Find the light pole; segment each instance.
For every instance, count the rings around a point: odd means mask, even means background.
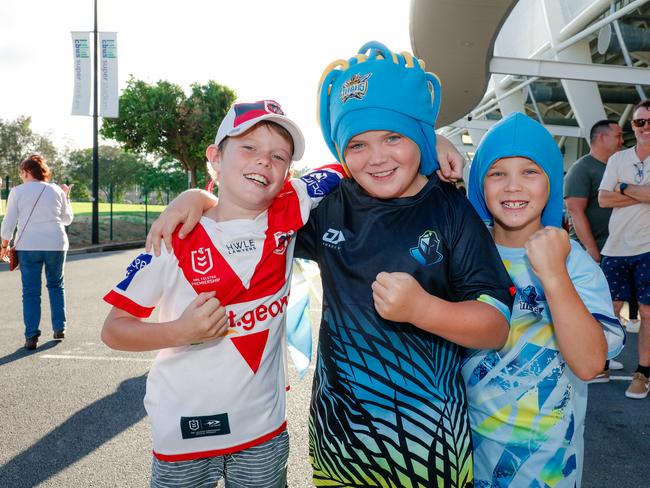
[[[91,239],[92,244],[99,244],[99,220],[98,216],[99,206],[99,172],[98,149],[98,38],[97,5],[97,0],[94,0],[94,23],[93,40],[94,46],[93,51],[94,55],[93,68],[93,151],[92,174],[92,216]]]

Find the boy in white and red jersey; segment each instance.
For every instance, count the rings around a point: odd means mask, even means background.
[[[103,298],[113,306],[102,329],[102,340],[111,348],[136,351],[161,349],[149,373],[144,403],[152,426],[154,454],[151,486],[215,486],[218,480],[225,477],[227,486],[285,488],[289,444],[286,429],[285,396],[285,376],[283,344],[295,236],[321,198],[338,185],[343,172],[337,164],[315,170],[299,179],[288,179],[291,161],[300,159],[305,149],[301,130],[286,116],[275,101],[234,104],[220,126],[214,143],[205,151],[219,181],[219,205],[205,213],[198,226],[182,240],[174,233],[171,252],[164,248],[160,256],[147,253],[139,255],[127,269],[127,277]],[[159,305],[159,323],[142,322]]]

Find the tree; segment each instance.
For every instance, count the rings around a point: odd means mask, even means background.
[[[147,162],[141,166],[140,170],[137,176],[137,184],[148,191],[155,191],[157,203],[169,203],[170,199],[174,197],[187,188],[187,174],[182,169],[177,161],[167,158],[163,158],[156,162]]]
[[[139,183],[138,176],[147,163],[137,155],[125,152],[118,147],[101,145],[99,149],[99,188],[103,195],[105,200],[109,199],[111,189],[113,185],[113,202],[122,200],[126,191]],[[72,198],[79,199],[85,199],[89,197],[92,184],[92,148],[71,151],[68,156],[67,173],[71,181],[75,185],[72,190]]]
[[[204,85],[192,84],[190,96],[186,96],[181,87],[166,81],[160,81],[152,85],[132,77],[127,81],[127,86],[120,97],[120,118],[104,119],[101,131],[102,136],[121,142],[127,151],[155,154],[160,157],[178,161],[191,176],[191,186],[197,186],[197,170],[204,171],[206,147],[213,142],[218,126],[236,97],[235,92],[229,88],[212,81]]]
[[[62,166],[56,147],[47,137],[34,133],[31,128],[31,118],[22,116],[12,121],[0,119],[0,177],[7,175],[13,183],[20,183],[19,172],[19,166],[22,160],[32,154],[37,153],[44,156],[55,175],[61,177]]]

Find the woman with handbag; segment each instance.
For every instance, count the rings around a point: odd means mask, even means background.
[[[0,259],[8,261],[10,251],[9,242],[17,226],[16,236],[13,246],[16,250],[22,282],[23,317],[25,326],[25,349],[32,350],[36,348],[40,334],[41,302],[41,279],[43,266],[45,268],[46,282],[49,296],[52,322],[53,338],[58,341],[65,337],[66,313],[63,270],[69,241],[64,227],[70,224],[73,218],[72,208],[68,197],[70,188],[66,185],[59,186],[48,183],[52,172],[41,155],[31,155],[20,164],[20,176],[24,183],[12,189],[7,200],[6,211],[0,230]]]

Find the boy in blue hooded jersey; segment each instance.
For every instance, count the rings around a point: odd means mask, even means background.
[[[469,352],[463,370],[470,406],[470,422],[474,447],[475,487],[580,487],[583,461],[583,436],[587,397],[587,381],[599,373],[605,360],[619,354],[624,342],[624,333],[613,311],[607,283],[601,270],[581,247],[562,228],[562,197],[563,163],[561,154],[551,134],[541,125],[520,112],[506,117],[489,131],[480,143],[470,169],[468,197],[483,220],[490,226],[501,257],[516,288],[509,338],[505,346],[498,350],[477,350]]]
[[[326,142],[350,176],[311,213],[309,224],[298,233],[296,256],[318,261],[323,287],[323,310],[309,424],[310,450],[315,485],[347,487],[469,487],[473,479],[472,456],[466,397],[460,370],[463,346],[476,348],[501,347],[507,337],[511,303],[511,283],[488,232],[465,197],[451,185],[441,182],[437,174],[435,123],[441,99],[438,78],[424,70],[424,63],[407,53],[396,54],[377,42],[365,44],[356,56],[332,63],[325,71],[319,87],[320,123]]]

